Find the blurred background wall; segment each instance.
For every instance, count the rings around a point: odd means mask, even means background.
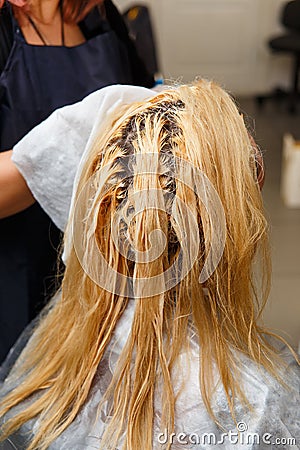
[[[179,79],[188,82],[198,75],[215,79],[220,82],[228,89],[239,95],[245,95],[254,93],[263,92],[279,81],[284,82],[288,79],[288,71],[285,66],[290,63],[287,57],[272,58],[265,44],[270,35],[280,30],[278,18],[280,8],[284,1],[279,0],[139,0],[139,4],[144,4],[149,7],[155,32],[158,54],[162,73],[166,79]],[[130,0],[116,0],[115,2],[122,11],[135,3]]]

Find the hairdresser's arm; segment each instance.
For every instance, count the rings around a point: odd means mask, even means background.
[[[104,118],[124,103],[139,101],[154,95],[154,92],[144,88],[132,86],[112,86],[95,92],[76,104],[57,110],[45,121],[35,128],[18,143],[12,151],[0,153],[0,218],[7,217],[23,210],[30,206],[37,200],[60,229],[64,229],[67,220],[73,185],[76,171],[83,152],[87,144],[99,130],[101,124]]]
[[[0,153],[0,218],[6,217],[21,211],[32,205],[35,201],[33,196],[27,185],[27,184],[23,177],[11,159],[12,151],[8,151]]]
[[[78,167],[84,151],[101,131],[101,125],[120,105],[143,100],[156,94],[150,90],[134,86],[116,85],[101,89],[91,94],[80,102],[56,110],[51,116],[25,136],[13,149],[12,160],[17,168],[24,178],[33,196],[60,229],[64,230],[68,218],[75,176]]]

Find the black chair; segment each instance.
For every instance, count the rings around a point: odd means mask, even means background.
[[[150,13],[147,6],[136,4],[128,8],[123,14],[123,16],[129,30],[131,36],[135,43],[137,51],[140,57],[144,62],[149,73],[154,75],[159,71],[157,58],[155,41],[151,21]]]
[[[293,57],[293,67],[291,75],[291,86],[289,91],[285,91],[278,87],[274,92],[269,95],[261,95],[257,96],[257,102],[261,107],[266,99],[272,98],[280,101],[281,100],[286,99],[288,102],[289,111],[292,113],[296,112],[297,106],[297,102],[299,99],[299,92],[298,87],[300,63],[300,0],[294,0],[286,3],[282,8],[280,22],[286,28],[286,32],[282,35],[271,38],[268,42],[270,48],[273,52],[288,53]]]

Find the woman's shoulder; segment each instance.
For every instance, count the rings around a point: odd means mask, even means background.
[[[88,13],[85,17],[80,23],[80,26],[86,37],[88,39],[112,29],[119,35],[120,34],[127,37],[128,31],[124,22],[122,15],[113,3],[113,2],[109,0],[105,0],[102,6],[96,6],[91,10]]]

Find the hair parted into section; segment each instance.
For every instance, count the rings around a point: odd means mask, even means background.
[[[235,399],[247,404],[239,376],[238,351],[242,353],[277,377],[276,350],[269,345],[258,322],[269,291],[270,266],[268,242],[268,227],[264,216],[260,191],[256,177],[255,150],[242,118],[230,96],[215,83],[204,80],[167,90],[144,102],[127,106],[95,141],[83,168],[77,191],[77,199],[67,233],[74,233],[73,245],[69,250],[61,297],[49,310],[41,322],[17,369],[24,379],[2,402],[1,415],[5,414],[15,405],[37,392],[28,406],[6,423],[3,436],[7,436],[31,418],[39,416],[39,423],[28,449],[44,449],[70,425],[87,399],[94,378],[116,325],[131,298],[135,299],[134,317],[128,340],[122,352],[105,397],[113,406],[100,446],[104,449],[122,448],[128,450],[152,449],[155,390],[158,382],[162,385],[162,405],[161,429],[174,432],[176,398],[173,389],[174,369],[181,351],[188,348],[191,331],[196,332],[199,342],[201,396],[213,419],[212,399],[214,386],[213,368],[217,367],[233,417]],[[212,248],[217,256],[202,282],[200,278]],[[222,208],[217,210],[217,219],[211,218],[215,207],[209,202],[217,197]],[[214,225],[220,222],[223,228],[223,239],[216,239]],[[101,275],[101,257],[107,263],[108,271]],[[254,282],[254,262],[260,284]]]
[[[63,17],[66,22],[73,23],[77,23],[82,20],[83,20],[86,15],[93,7],[97,5],[101,6],[104,2],[104,0],[63,0],[63,10]],[[32,2],[31,0],[7,0],[13,6],[15,14],[18,16],[18,12],[23,9],[28,13]],[[0,0],[0,10],[5,4],[5,0]],[[45,0],[39,0],[40,4]]]

